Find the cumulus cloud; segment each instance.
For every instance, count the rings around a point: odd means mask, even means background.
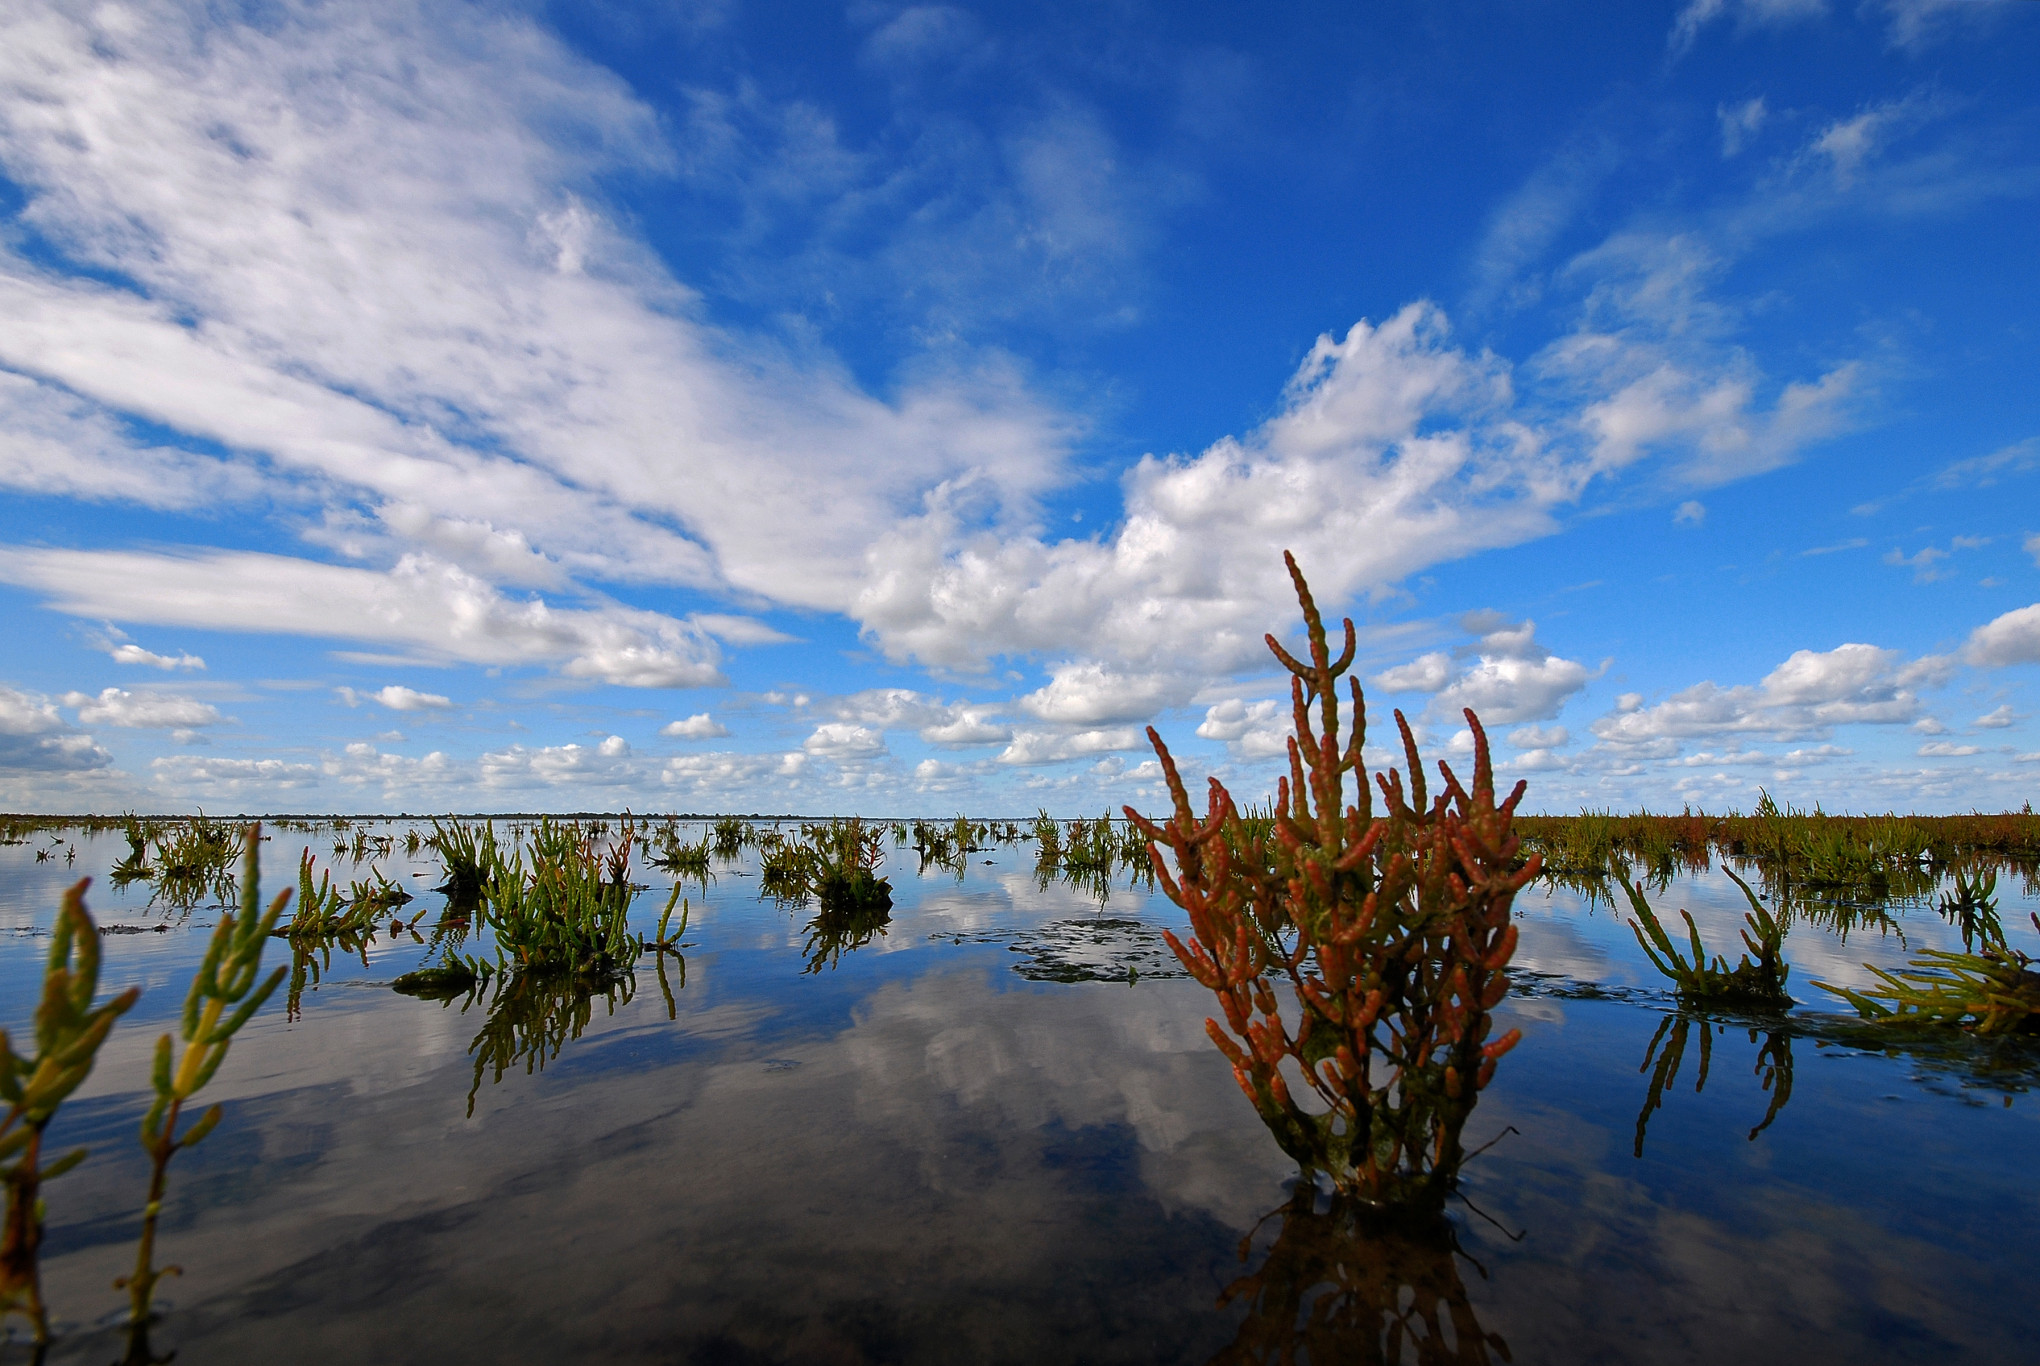
[[[612,604],[591,608],[554,608],[541,598],[512,598],[459,567],[418,555],[407,556],[386,572],[257,553],[220,551],[178,556],[139,552],[0,549],[0,579],[43,590],[57,609],[87,616],[403,645],[424,658],[482,664],[555,664],[562,673],[628,686],[685,687],[721,683],[718,648],[700,628],[671,617]]]
[[[193,698],[155,691],[132,692],[109,686],[96,696],[74,691],[64,694],[63,702],[77,711],[83,725],[109,725],[128,728],[189,729],[218,723],[221,718],[215,707]]]
[[[1370,684],[1389,692],[1423,691],[1436,694],[1429,710],[1435,717],[1450,721],[1464,708],[1472,708],[1485,724],[1509,724],[1555,717],[1567,699],[1582,690],[1596,674],[1580,662],[1560,658],[1535,639],[1535,622],[1514,622],[1496,613],[1479,611],[1461,618],[1461,627],[1479,637],[1476,643],[1459,651],[1459,657],[1436,651],[1370,678]]]
[[[726,737],[729,733],[728,727],[714,720],[709,713],[698,713],[682,719],[672,721],[660,728],[659,734],[667,737],[693,740]]]
[[[1539,726],[1528,726],[1510,733],[1507,738],[1510,744],[1521,749],[1558,749],[1569,743],[1571,735],[1564,726],[1543,727]]]
[[[2003,704],[1989,712],[1976,718],[1972,723],[1973,727],[1980,729],[2001,729],[2011,727],[2024,717],[2020,714],[2015,712],[2010,704]]]
[[[887,752],[882,731],[871,727],[847,723],[822,723],[803,743],[803,750],[810,755],[837,760],[858,760],[874,758]]]
[[[384,752],[365,742],[348,744],[340,754],[324,756],[320,766],[321,772],[345,786],[360,787],[378,785],[390,792],[402,792],[419,787],[439,787],[466,780],[471,776],[465,767],[439,750],[418,758]]]
[[[1684,454],[1680,477],[1712,484],[1774,466],[1838,426],[1855,374],[1845,365],[1814,381],[1788,385],[1768,408],[1759,403],[1757,377],[1745,357],[1713,366],[1638,340],[1644,331],[1676,332],[1678,320],[1647,313],[1661,264],[1632,242],[1575,263],[1581,276],[1628,275],[1597,293],[1597,310],[1630,312],[1547,351],[1532,371],[1552,391],[1536,405],[1519,404],[1510,367],[1495,356],[1454,346],[1442,311],[1416,303],[1378,324],[1359,322],[1341,338],[1321,337],[1286,388],[1279,413],[1243,439],[1226,438],[1194,457],[1145,457],[1122,479],[1125,519],[1109,539],[1047,541],[980,530],[968,514],[968,490],[946,486],[929,494],[925,511],[872,548],[854,613],[889,656],[973,669],[1000,652],[1060,650],[1081,639],[1090,659],[1135,677],[1176,669],[1231,670],[1254,662],[1265,625],[1288,617],[1293,592],[1270,547],[1292,547],[1324,603],[1382,589],[1423,567],[1554,531],[1556,509],[1577,499],[1590,482],[1658,450]]]
[[[836,699],[829,707],[839,719],[884,730],[913,729],[925,743],[956,749],[1010,741],[1011,728],[996,719],[998,710],[984,704],[942,701],[909,688],[871,689]]]
[[[1980,746],[1969,744],[1962,744],[1946,741],[1933,741],[1921,745],[1916,753],[1923,757],[1966,757],[1975,755],[1983,752]]]
[[[152,759],[153,783],[174,793],[207,792],[223,796],[256,795],[271,791],[304,789],[317,786],[321,770],[317,764],[273,758],[255,759],[181,755]]]
[[[449,710],[454,704],[447,696],[418,691],[402,685],[389,685],[374,692],[362,692],[349,687],[339,687],[335,691],[351,708],[363,702],[373,702],[391,710],[403,711]]]
[[[664,785],[702,794],[724,794],[761,781],[796,779],[805,772],[808,755],[796,752],[770,754],[712,753],[676,756],[666,760],[659,778]]]
[[[1824,652],[1799,650],[1757,684],[1723,688],[1710,681],[1694,685],[1653,706],[1623,708],[1592,723],[1593,732],[1604,741],[1621,746],[1743,734],[1788,738],[1820,735],[1837,724],[1912,724],[1922,717],[1917,688],[1944,684],[1954,663],[1946,657],[1930,656],[1907,662],[1899,651],[1852,643]]]
[[[1017,730],[1009,746],[996,757],[999,764],[1020,766],[1051,763],[1115,752],[1142,749],[1148,744],[1141,730],[1131,727],[1117,727],[1068,732],[1037,730]]]
[[[1095,725],[1108,722],[1145,721],[1180,697],[1184,686],[1180,680],[1164,675],[1147,675],[1120,673],[1093,662],[1058,664],[1051,669],[1050,683],[1020,699],[1020,707],[1039,719],[1073,725]]]
[[[74,773],[104,768],[112,763],[112,756],[88,736],[67,723],[47,699],[0,684],[0,770],[45,774]]]
[[[1436,693],[1445,688],[1456,675],[1457,667],[1451,655],[1438,651],[1427,653],[1405,664],[1394,667],[1372,676],[1368,681],[1370,686],[1390,693],[1409,692]]]
[[[476,765],[483,787],[582,786],[624,786],[642,781],[645,776],[629,745],[622,737],[613,735],[590,747],[575,742],[557,746],[529,747],[518,745],[484,753]]]
[[[1286,754],[1292,719],[1288,705],[1273,699],[1254,700],[1228,699],[1210,707],[1195,733],[1201,737],[1225,742],[1236,757],[1250,759]]]
[[[1964,650],[1964,658],[1971,664],[1983,667],[2002,667],[2025,663],[2040,663],[2040,602],[2002,614],[1972,632]]]

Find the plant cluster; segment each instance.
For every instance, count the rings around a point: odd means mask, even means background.
[[[891,883],[877,874],[884,861],[884,827],[852,818],[802,826],[798,839],[787,840],[774,833],[761,840],[760,889],[779,900],[800,905],[815,900],[825,914],[840,916],[867,916],[890,911]]]
[[[1269,635],[1269,648],[1292,676],[1290,775],[1279,784],[1270,839],[1245,822],[1223,784],[1212,778],[1206,818],[1196,818],[1172,755],[1151,729],[1173,800],[1174,814],[1161,824],[1127,812],[1152,842],[1151,857],[1166,893],[1189,917],[1194,942],[1166,936],[1185,969],[1217,995],[1226,1021],[1207,1020],[1207,1032],[1234,1067],[1236,1080],[1282,1148],[1312,1177],[1321,1172],[1350,1197],[1383,1204],[1441,1199],[1462,1161],[1461,1132],[1500,1057],[1519,1041],[1517,1030],[1490,1041],[1491,1014],[1508,990],[1506,970],[1518,937],[1509,915],[1515,893],[1537,873],[1537,859],[1521,859],[1511,822],[1525,785],[1497,804],[1485,733],[1469,710],[1476,765],[1469,789],[1442,763],[1443,791],[1430,801],[1413,736],[1399,712],[1410,786],[1395,769],[1378,779],[1386,810],[1376,818],[1362,763],[1365,711],[1358,680],[1349,679],[1354,728],[1342,745],[1338,683],[1351,667],[1357,639],[1347,619],[1343,653],[1333,661],[1321,617],[1293,557],[1285,556],[1307,627],[1309,662],[1299,661]],[[1355,800],[1346,802],[1346,775],[1357,774]],[[1311,1105],[1293,1094],[1290,1075],[1301,1081]],[[1286,1002],[1270,975],[1288,985]]]
[[[1693,1002],[1731,1003],[1773,1008],[1787,1007],[1794,1003],[1784,989],[1790,969],[1781,958],[1785,928],[1765,907],[1746,882],[1728,869],[1723,870],[1741,889],[1749,904],[1741,937],[1748,951],[1731,970],[1719,954],[1710,965],[1698,929],[1688,911],[1679,911],[1687,926],[1692,952],[1690,961],[1681,954],[1646,900],[1641,886],[1617,874],[1637,917],[1628,923],[1653,967],[1674,982],[1680,998]]]

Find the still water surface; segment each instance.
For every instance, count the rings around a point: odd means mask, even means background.
[[[1957,938],[1929,908],[1894,909],[1895,928],[1792,931],[1794,1022],[1682,1017],[1612,909],[1535,886],[1520,899],[1519,987],[1501,1013],[1525,1034],[1474,1113],[1468,1146],[1499,1140],[1468,1167],[1451,1219],[1459,1250],[1368,1241],[1285,1208],[1293,1175],[1202,1032],[1211,997],[1181,975],[1158,933],[1181,918],[1160,895],[1117,884],[1107,902],[1035,877],[1031,845],[975,853],[962,877],[890,851],[895,910],[884,934],[829,960],[810,951],[806,912],[759,899],[751,862],[696,888],[684,962],[643,960],[632,986],[559,1023],[541,1053],[481,1067],[487,1005],[409,999],[387,985],[426,957],[423,939],[380,933],[361,959],[338,951],[288,1011],[281,995],[244,1031],[206,1098],[227,1102],[226,1122],[174,1165],[158,1256],[185,1269],[161,1286],[154,1346],[184,1363],[695,1362],[2013,1362],[2040,1359],[2037,1053],[2025,1047],[1928,1055],[1866,1048],[1810,977],[1846,982]],[[42,840],[0,850],[0,1024],[26,1027],[60,889],[87,873],[108,959],[102,989],[146,988],[51,1131],[51,1150],[90,1145],[86,1166],[50,1186],[45,1290],[63,1332],[51,1362],[111,1363],[147,1167],[135,1143],[154,1036],[172,1025],[216,911],[169,915],[104,877],[126,846],[110,834],[70,839],[77,863],[32,861]],[[1733,943],[1742,897],[1719,872],[1681,879],[1656,901],[1669,922],[1687,905],[1713,949]],[[376,863],[420,895],[403,915],[436,912],[437,861],[424,850]],[[2031,888],[2001,879],[2003,920],[2031,952]],[[1657,1059],[1683,1037],[1682,1065],[1639,1135]],[[649,933],[671,883],[653,872],[636,914]],[[295,867],[302,837],[264,846],[271,879]],[[1703,1032],[1710,1070],[1695,1091]]]

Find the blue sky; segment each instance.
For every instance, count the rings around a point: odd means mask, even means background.
[[[1325,604],[1355,616],[1377,743],[1403,708],[1436,758],[1464,755],[1471,704],[1536,809],[1750,807],[1758,790],[1834,810],[2017,808],[2040,780],[2040,5],[2003,0],[1295,4],[413,4],[12,5],[0,33],[0,805],[34,810],[642,810],[1070,814],[1158,802],[1145,725],[1244,796],[1272,788],[1288,704],[1260,637],[1299,629],[1279,555],[1293,548]]]

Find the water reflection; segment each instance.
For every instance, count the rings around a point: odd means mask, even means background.
[[[1269,1214],[1240,1245],[1240,1260],[1248,1261],[1262,1226],[1279,1219],[1279,1232],[1255,1269],[1228,1285],[1218,1298],[1221,1307],[1243,1301],[1246,1313],[1233,1341],[1212,1358],[1212,1366],[1243,1366],[1247,1363],[1462,1363],[1469,1366],[1512,1360],[1503,1336],[1482,1329],[1458,1267],[1462,1258],[1484,1276],[1482,1269],[1462,1252],[1454,1225],[1442,1214],[1392,1214],[1345,1198],[1321,1196],[1314,1187],[1300,1185],[1288,1203]]]
[[[371,932],[343,933],[315,938],[310,937],[289,939],[292,957],[285,1001],[287,1022],[299,1022],[302,1018],[301,996],[308,986],[315,990],[331,969],[331,951],[338,946],[348,957],[357,957],[364,969],[369,968],[368,947],[375,935]]]
[[[1636,1120],[1634,1156],[1642,1158],[1649,1119],[1663,1104],[1665,1093],[1677,1078],[1694,1024],[1699,1026],[1700,1041],[1695,1093],[1703,1091],[1710,1072],[1713,1034],[1725,1026],[1706,1017],[1673,1012],[1662,1019],[1647,1048],[1639,1072],[1652,1072],[1647,1096]],[[1772,1125],[1789,1100],[1793,1081],[1793,1060],[1790,1031],[1782,1027],[1748,1027],[1748,1036],[1753,1045],[1763,1033],[1753,1068],[1761,1089],[1772,1097],[1763,1118],[1746,1136],[1751,1141]]]
[[[477,984],[462,1004],[462,1012],[486,997],[484,1024],[468,1048],[474,1060],[471,1085],[467,1095],[467,1115],[471,1118],[484,1074],[489,1072],[491,1084],[500,1084],[505,1073],[521,1062],[527,1076],[542,1071],[548,1063],[557,1059],[566,1043],[579,1039],[593,1017],[594,1003],[599,999],[610,1017],[635,997],[635,972],[606,976],[525,971],[495,976],[490,982]],[[671,1005],[671,991],[661,965],[661,981]]]
[[[833,969],[845,954],[865,946],[886,933],[891,921],[890,900],[883,904],[826,902],[806,926],[807,937],[803,946],[804,974],[819,973],[824,966]]]

